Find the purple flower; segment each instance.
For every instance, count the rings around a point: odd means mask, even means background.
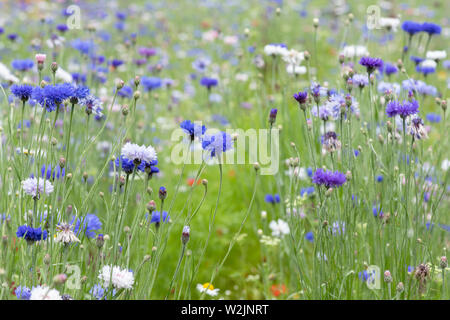
[[[210,135],[204,136],[202,143],[202,148],[209,153],[212,158],[232,148],[233,144],[233,141],[230,135],[224,132],[221,132],[214,135]]]
[[[404,21],[402,25],[402,29],[406,32],[411,36],[412,36],[416,33],[420,32],[423,30],[421,24],[413,21]]]
[[[318,169],[317,169],[313,176],[312,181],[314,183],[319,185],[323,185],[328,189],[342,186],[346,181],[346,178],[344,174],[339,172],[340,171],[331,172],[333,171],[324,171],[324,170],[320,168]]]
[[[15,69],[19,71],[26,71],[30,69],[34,66],[34,64],[33,60],[29,59],[26,59],[22,60],[14,60],[11,64],[11,66]]]
[[[23,85],[12,85],[10,89],[13,94],[24,102],[28,100],[31,96],[33,91],[33,86],[25,84]]]
[[[193,141],[196,137],[200,137],[205,133],[206,129],[205,125],[200,125],[190,121],[191,120],[184,120],[184,121],[180,123],[180,128],[184,130],[189,136],[191,141]]]
[[[397,101],[390,101],[387,105],[386,109],[386,113],[388,117],[394,117],[397,115],[404,119],[406,117],[417,113],[418,111],[419,106],[417,101],[415,100],[409,101],[405,100],[401,103]]]
[[[300,104],[305,104],[307,102],[308,92],[306,91],[304,92],[299,92],[293,95],[294,99]]]
[[[385,74],[389,76],[398,72],[398,68],[394,65],[390,63],[386,63],[384,66],[384,70]]]
[[[23,238],[29,242],[29,243],[37,241],[44,240],[47,238],[47,232],[46,230],[42,231],[40,227],[38,228],[33,228],[29,226],[25,225],[21,226],[19,226],[16,233],[16,237]]]
[[[208,91],[209,90],[213,87],[218,85],[218,80],[214,78],[203,77],[200,81],[200,84],[203,86],[207,87]]]
[[[434,34],[440,34],[442,29],[441,26],[438,25],[433,23],[425,22],[421,25],[421,31],[423,31],[429,34],[430,36]]]
[[[366,67],[367,71],[369,74],[373,72],[375,69],[379,69],[383,67],[383,63],[382,59],[378,58],[366,57],[362,57],[359,62],[359,64]]]

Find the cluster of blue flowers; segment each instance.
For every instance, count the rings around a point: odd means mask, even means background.
[[[440,34],[442,29],[439,25],[432,23],[427,22],[421,23],[416,22],[412,21],[404,21],[402,24],[402,29],[406,32],[411,36],[412,36],[417,33],[421,32],[425,32],[429,34],[430,35],[436,35]]]
[[[30,226],[24,225],[18,227],[16,234],[18,238],[23,238],[29,242],[33,242],[37,241],[44,240],[46,239],[48,234],[46,230],[42,231],[41,227],[37,228],[34,228]]]

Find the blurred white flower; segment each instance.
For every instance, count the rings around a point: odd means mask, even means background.
[[[280,219],[276,220],[278,221],[273,220],[270,222],[269,227],[271,228],[272,232],[272,236],[279,237],[283,236],[284,235],[289,234],[290,230],[289,226],[284,220]]]

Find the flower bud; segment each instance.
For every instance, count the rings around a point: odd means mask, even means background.
[[[446,256],[442,256],[440,260],[440,265],[441,269],[446,269],[448,266],[448,261]]]
[[[53,278],[53,282],[55,285],[59,285],[65,283],[67,279],[67,275],[65,274],[59,274],[57,275]]]
[[[167,197],[167,191],[165,187],[163,186],[161,186],[159,190],[159,196],[160,200],[164,201],[163,200]]]
[[[102,235],[104,234],[99,234],[96,239],[96,244],[98,248],[102,248],[104,244],[105,240],[104,236]]]
[[[151,213],[156,210],[156,204],[154,200],[150,200],[147,204],[147,210]]]
[[[182,238],[181,236],[182,244],[185,245],[186,245],[189,240],[190,236],[190,227],[188,226],[184,226],[182,233]]]
[[[55,73],[56,73],[57,69],[58,71],[58,66],[57,62],[52,62],[51,67],[52,72]]]
[[[392,282],[392,278],[391,274],[389,270],[386,270],[384,273],[384,280],[386,283],[390,283]]]

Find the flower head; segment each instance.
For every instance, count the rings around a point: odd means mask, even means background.
[[[62,83],[64,84],[47,85],[43,88],[39,87],[34,87],[32,95],[32,98],[36,100],[42,107],[45,107],[48,112],[52,112],[59,106],[63,103],[63,101],[71,97],[74,93],[74,89],[72,85],[68,83]]]
[[[42,231],[43,230],[39,227],[40,228],[34,228],[30,226],[24,225],[20,226],[19,226],[17,230],[16,235],[18,238],[24,238],[27,242],[31,243],[36,241],[45,240],[47,237],[47,232],[46,230]]]
[[[213,285],[209,283],[205,283],[203,284],[197,284],[197,290],[201,293],[205,293],[208,295],[213,296],[217,296],[219,292],[219,289],[215,289]]]
[[[73,231],[73,226],[69,224],[63,223],[61,223],[57,225],[56,230],[57,228],[57,233],[55,237],[55,242],[59,242],[67,245],[68,244],[76,242],[80,242],[80,241],[77,237]]]
[[[51,182],[45,179],[38,179],[34,177],[22,181],[22,187],[24,191],[26,194],[38,199],[43,192],[47,195],[51,194],[53,192],[54,188]]]
[[[404,21],[401,26],[403,30],[409,34],[411,36],[417,33],[422,31],[423,29],[421,24],[413,21]]]
[[[269,226],[272,231],[272,236],[277,237],[281,237],[285,235],[290,233],[290,229],[288,223],[281,219],[276,220],[278,221],[272,220],[269,225]]]
[[[221,132],[213,135],[204,135],[202,142],[202,148],[209,153],[211,157],[219,156],[223,152],[225,152],[233,147],[233,141],[230,135],[225,132]]]
[[[307,101],[308,96],[308,92],[307,91],[301,92],[301,91],[299,92],[294,94],[293,96],[296,101],[301,105],[306,103]]]
[[[94,214],[88,214],[83,218],[78,218],[75,220],[76,217],[73,217],[69,225],[73,225],[73,232],[77,235],[78,235],[83,232],[84,232],[87,237],[90,238],[94,238],[96,235],[95,231],[101,230],[102,224],[99,218]]]
[[[49,288],[50,287],[44,286],[40,286],[33,288],[31,291],[30,300],[62,300],[62,298],[58,290]]]
[[[328,189],[342,186],[346,181],[346,179],[345,174],[341,173],[338,171],[333,172],[331,171],[324,171],[323,169],[319,168],[318,168],[314,174],[312,180],[312,182],[319,185],[323,185]]]
[[[180,128],[184,131],[189,135],[190,141],[193,141],[196,137],[200,137],[205,133],[206,129],[205,125],[200,125],[190,121],[191,120],[184,120],[184,121],[180,123]]]
[[[382,59],[378,58],[366,57],[362,57],[359,62],[359,64],[366,67],[367,71],[369,74],[373,72],[376,69],[380,69],[383,67],[383,63]]]
[[[421,26],[421,31],[428,33],[429,35],[440,34],[442,29],[440,25],[434,24],[435,23],[424,22]]]
[[[103,281],[105,287],[109,287],[111,282],[116,289],[132,289],[134,282],[134,277],[133,272],[126,269],[122,269],[117,266],[112,267],[111,265],[105,265],[100,271],[98,278]]]
[[[33,90],[33,86],[25,84],[21,85],[16,85],[16,84],[11,86],[11,91],[14,95],[15,96],[24,102],[28,100],[29,100],[32,95]]]
[[[203,77],[200,81],[200,83],[203,87],[204,86],[209,90],[213,87],[218,85],[218,80],[214,78]]]
[[[155,149],[151,146],[147,147],[143,145],[139,146],[139,145],[128,142],[122,147],[121,155],[125,158],[134,162],[137,166],[143,162],[151,163],[152,161],[157,160],[157,155]]]

